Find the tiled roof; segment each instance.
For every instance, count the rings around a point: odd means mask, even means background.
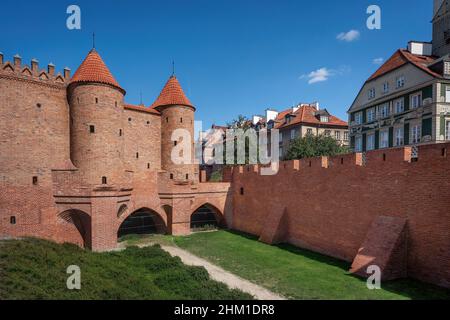
[[[171,76],[164,87],[156,101],[150,106],[153,108],[170,105],[181,105],[185,106],[194,107],[184,93],[182,89],[180,84],[175,76]]]
[[[160,115],[160,112],[155,109],[151,107],[139,106],[135,105],[125,104],[124,107],[124,109],[137,111],[151,113],[151,114]]]
[[[424,71],[435,77],[441,77],[440,75],[434,72],[430,69],[427,66],[433,62],[438,58],[430,56],[415,55],[404,49],[399,49],[370,77],[367,81],[373,80],[385,74],[409,63],[414,65]]]
[[[314,125],[327,126],[338,126],[347,127],[348,123],[332,115],[328,115],[329,121],[327,122],[321,122],[319,118],[316,116],[318,111],[314,106],[304,105],[294,112],[290,109],[280,112],[275,120],[275,125],[274,127],[278,129],[287,127],[298,124]],[[292,119],[288,124],[285,120],[286,116],[290,114],[292,115]]]
[[[111,85],[118,88],[122,91],[125,92],[120,86],[113,76],[108,68],[100,56],[95,49],[92,49],[87,56],[83,62],[77,70],[72,78],[70,83],[89,82],[99,83]]]

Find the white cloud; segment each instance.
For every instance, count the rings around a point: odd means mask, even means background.
[[[384,62],[384,58],[383,58],[379,57],[381,58],[376,58],[373,60],[373,64],[380,65]]]
[[[308,79],[308,84],[313,84],[326,81],[331,77],[337,75],[341,75],[345,73],[347,73],[351,70],[349,66],[342,66],[338,69],[329,69],[325,67],[316,70],[304,75],[300,76],[300,79]]]
[[[357,30],[351,30],[347,32],[343,32],[337,35],[337,39],[343,41],[350,42],[358,40],[360,36],[360,32]]]

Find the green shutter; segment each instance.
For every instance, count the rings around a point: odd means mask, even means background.
[[[432,136],[432,119],[430,118],[426,119],[423,119],[422,122],[422,137],[427,136]]]
[[[375,149],[379,149],[379,130],[376,130],[375,133]]]
[[[441,83],[441,97],[445,97],[446,95],[446,90],[447,86],[445,84]]]
[[[409,123],[406,123],[404,126],[404,143],[405,145],[409,145]]]
[[[393,147],[393,139],[394,129],[395,128],[391,127],[389,129],[389,147]]]
[[[422,99],[432,98],[433,96],[433,87],[431,86],[429,86],[422,89]]]
[[[366,141],[367,143],[366,139],[366,135],[365,132],[362,136],[362,151],[365,152],[366,150]]]
[[[446,126],[446,121],[445,116],[441,116],[440,119],[440,129],[439,136],[445,136]],[[440,139],[440,137],[437,137],[437,139]]]

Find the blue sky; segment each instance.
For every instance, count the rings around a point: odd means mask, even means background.
[[[386,59],[397,49],[405,46],[409,40],[431,41],[432,0],[384,0],[380,1],[350,0],[341,1],[209,0],[134,1],[130,0],[16,1],[2,0],[1,7],[0,29],[2,33],[0,48],[8,61],[18,52],[27,65],[32,58],[37,58],[42,68],[52,61],[60,71],[67,65],[75,71],[92,46],[92,32],[96,32],[96,46],[117,80],[127,91],[126,102],[139,104],[141,90],[144,102],[148,106],[155,100],[171,72],[173,59],[176,65],[176,73],[187,95],[197,108],[196,119],[204,121],[204,127],[227,122],[239,114],[250,115],[263,113],[267,107],[283,110],[296,103],[318,101],[332,113],[346,120],[346,112],[366,78],[378,68],[373,59],[381,58]],[[366,28],[366,8],[372,4],[380,5],[382,12],[382,30],[371,31]],[[79,5],[82,13],[82,29],[69,31],[66,27],[66,9],[71,4]],[[344,40],[337,39],[342,32]]]

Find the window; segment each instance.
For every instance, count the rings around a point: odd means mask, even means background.
[[[400,88],[404,87],[405,83],[405,78],[404,76],[400,76],[396,78],[396,87],[397,89]]]
[[[122,129],[119,129],[119,136],[122,136]]]
[[[389,132],[386,130],[382,131],[380,131],[380,148],[388,148],[389,144]]]
[[[345,131],[344,134],[344,141],[348,141],[349,139],[349,135],[348,131]]]
[[[37,176],[33,176],[32,180],[32,184],[35,185],[39,184],[38,183],[38,177]]]
[[[147,121],[146,124],[149,125],[150,123],[150,121]]]
[[[372,132],[372,134],[367,135],[367,151],[374,150],[375,148],[375,136]]]
[[[362,138],[361,136],[357,136],[356,138],[355,136],[355,151],[358,152],[362,152]]]
[[[404,112],[404,98],[400,98],[402,99],[398,99],[394,101],[394,105],[395,113],[398,114]]]
[[[107,184],[107,177],[102,177],[102,184],[105,185]]]
[[[324,115],[320,116],[320,122],[329,122],[329,117]]]
[[[383,85],[383,93],[386,94],[389,92],[389,82],[385,82]]]
[[[450,140],[450,121],[447,121],[446,124],[446,140]]]
[[[115,107],[118,107],[118,104],[116,100],[115,105]]]
[[[331,135],[331,130],[326,130],[325,129],[324,134],[326,137],[330,137]]]
[[[98,98],[95,98],[95,103],[98,104]]]
[[[130,118],[128,118],[128,121],[131,122],[133,120]]]
[[[95,126],[94,125],[90,125],[90,133],[95,133]]]
[[[295,129],[291,129],[290,134],[290,139],[293,140],[295,139],[296,133]]]
[[[183,118],[180,118],[180,123],[183,123]]]
[[[422,104],[422,98],[421,100],[422,94],[420,93],[418,93],[411,96],[411,108],[417,108],[421,106]]]
[[[372,109],[368,109],[366,113],[367,117],[367,122],[371,122],[375,121],[375,108],[370,108]]]
[[[10,219],[10,224],[15,225],[16,223],[16,217],[15,216],[11,216]]]
[[[403,127],[399,127],[395,129],[395,146],[402,146],[404,143],[404,129]]]
[[[150,169],[150,163],[147,164],[147,169]]]
[[[446,88],[446,92],[445,101],[446,103],[450,103],[450,86],[447,86]]]
[[[375,88],[372,88],[368,90],[368,98],[369,100],[375,98],[376,93]]]
[[[36,104],[37,108],[41,108],[43,106],[39,103]]]
[[[177,146],[177,141],[174,141],[174,146]]]
[[[385,103],[379,107],[380,117],[383,118],[389,117],[390,113],[389,107],[389,103]]]
[[[416,125],[414,126],[413,126],[411,131],[412,137],[412,142],[413,144],[420,143],[421,137],[421,125]]]
[[[170,122],[169,121],[169,119],[170,118],[166,117],[166,123]]]
[[[359,112],[355,114],[355,124],[357,125],[361,125],[362,123],[362,112]]]
[[[313,135],[313,129],[309,128],[307,130],[307,135]]]
[[[244,189],[242,186],[240,189],[240,195],[244,195]]]
[[[187,174],[186,173],[185,179],[188,180],[189,179],[189,175]]]
[[[283,134],[280,130],[279,135],[279,142],[281,143],[283,140]]]
[[[337,140],[341,140],[341,132],[339,131],[335,131],[335,139]]]
[[[137,151],[136,155],[136,159],[140,158],[139,157],[139,153]]]
[[[170,177],[170,179],[173,180],[174,178],[174,176],[171,172]]]

